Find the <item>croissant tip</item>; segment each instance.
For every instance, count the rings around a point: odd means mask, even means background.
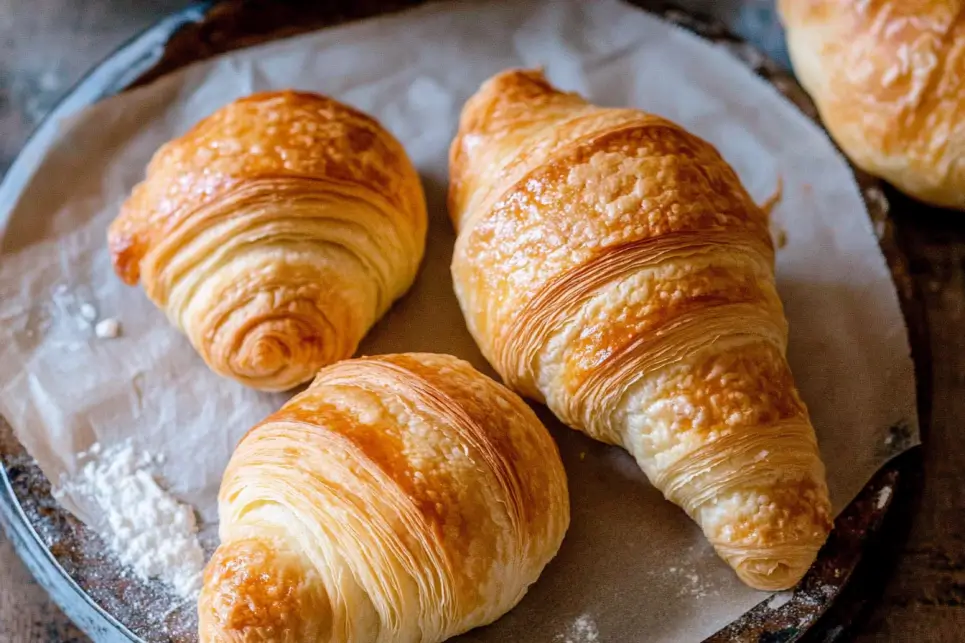
[[[735,570],[742,581],[752,588],[762,591],[783,591],[793,588],[804,576],[808,568],[801,568],[789,565],[785,563],[769,561],[765,565],[766,569],[754,569],[761,563],[754,563],[739,567]]]
[[[135,286],[140,280],[140,258],[135,239],[129,235],[121,234],[108,234],[108,245],[112,267],[117,275],[126,285]]]
[[[340,356],[334,352],[340,350],[330,335],[325,333],[325,318],[312,306],[302,306],[280,311],[288,316],[281,316],[273,301],[266,296],[255,298],[231,309],[232,314],[248,320],[245,324],[230,324],[213,315],[211,325],[195,327],[189,334],[208,365],[216,372],[257,390],[272,392],[288,391],[312,379],[321,367],[332,362]]]
[[[328,604],[320,585],[305,575],[306,566],[297,554],[287,549],[284,542],[274,539],[247,539],[224,544],[218,549],[205,570],[204,586],[198,601],[199,630],[201,641],[243,641],[286,640],[311,638],[307,634],[325,631],[330,622],[325,619],[324,606]],[[310,614],[310,624],[302,618]]]
[[[549,83],[546,78],[544,65],[540,65],[536,67],[526,68],[513,68],[502,71],[490,77],[484,84],[484,86],[492,86],[504,84],[513,84],[521,82],[526,82],[535,83],[551,90],[555,89]]]

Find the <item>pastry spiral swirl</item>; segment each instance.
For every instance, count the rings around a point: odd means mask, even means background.
[[[145,180],[136,187],[108,232],[114,268],[127,284],[141,282],[148,296],[188,338],[213,371],[260,390],[284,390],[311,379],[320,367],[351,355],[366,332],[412,284],[423,254],[427,219],[420,179],[400,144],[373,119],[330,98],[288,91],[253,95],[227,105],[199,123],[185,135],[162,146],[149,164]]]

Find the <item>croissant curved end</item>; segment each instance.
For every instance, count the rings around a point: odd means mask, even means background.
[[[249,386],[266,391],[284,391],[312,378],[318,369],[334,359],[333,355],[341,351],[332,332],[326,332],[328,325],[324,319],[316,323],[296,318],[268,317],[254,318],[239,329],[225,328],[214,334],[215,341],[197,341],[196,344],[205,359],[214,371],[237,380]]]
[[[793,507],[777,498],[776,505],[784,505],[784,511],[776,512],[784,518],[773,516],[764,520],[744,538],[730,541],[717,535],[708,533],[709,538],[720,556],[733,568],[740,579],[752,588],[767,591],[777,591],[791,589],[802,579],[816,559],[833,525],[830,505],[820,498],[806,503],[807,507]],[[735,526],[744,522],[738,519]]]
[[[140,278],[140,259],[144,251],[135,235],[126,229],[126,220],[118,220],[112,223],[108,237],[108,245],[114,270],[124,283],[130,286],[136,285]]]
[[[272,391],[290,389],[309,380],[321,367],[350,356],[366,332],[412,284],[423,254],[428,220],[421,181],[402,145],[374,119],[328,97],[300,92],[284,91],[257,94],[229,103],[195,125],[188,133],[161,146],[148,164],[143,181],[135,186],[107,231],[114,271],[130,286],[140,282],[146,294],[189,339],[211,369],[253,388]]]
[[[766,557],[764,558],[747,560],[735,566],[735,571],[740,579],[752,588],[764,591],[779,591],[786,590],[796,585],[808,570],[810,566],[810,561],[802,564],[783,561],[777,561],[772,558]]]
[[[235,541],[220,546],[206,568],[204,587],[198,602],[199,632],[201,643],[245,643],[259,641],[292,641],[329,640],[332,627],[331,608],[323,584],[316,578],[309,577],[312,568],[301,562],[299,555],[284,548],[284,544],[271,540],[252,539]]]

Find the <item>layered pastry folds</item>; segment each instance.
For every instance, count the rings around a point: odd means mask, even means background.
[[[450,213],[458,234],[452,265],[453,283],[469,328],[485,356],[512,388],[547,405],[562,421],[596,439],[628,449],[656,487],[697,521],[717,551],[747,584],[760,589],[784,589],[796,583],[814,560],[832,525],[828,495],[815,434],[785,358],[787,324],[774,282],[774,254],[765,213],[754,203],[731,168],[711,145],[663,118],[632,109],[604,109],[551,87],[538,71],[508,71],[488,80],[465,106],[451,152]]]
[[[114,269],[130,285],[140,281],[147,295],[189,339],[213,371],[261,390],[284,390],[311,379],[322,366],[351,355],[368,329],[413,282],[424,251],[427,217],[420,179],[400,144],[373,119],[330,98],[290,91],[252,95],[223,107],[181,137],[162,146],[148,165],[146,179],[135,188],[108,232]]]
[[[452,356],[424,354],[402,354],[344,361],[323,369],[309,388],[249,432],[237,448],[224,475],[219,500],[221,545],[209,562],[199,603],[200,637],[202,642],[309,641],[321,643],[435,643],[498,618],[518,602],[558,550],[570,519],[565,475],[556,446],[533,412],[517,395]]]

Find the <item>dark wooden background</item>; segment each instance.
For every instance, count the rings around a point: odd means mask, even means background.
[[[927,309],[932,359],[930,415],[920,496],[896,542],[890,544],[896,555],[893,562],[871,572],[854,592],[868,605],[854,640],[864,643],[887,641],[924,643],[965,641],[965,214],[935,212],[899,199],[893,214],[900,242],[909,258],[910,270]],[[0,176],[6,169],[35,125],[81,75],[126,39],[165,14],[186,4],[181,0],[0,0]],[[88,641],[58,610],[35,583],[0,532],[0,642],[84,642]],[[65,181],[70,177],[51,177],[51,181]],[[767,0],[753,0],[756,5],[767,4]]]

